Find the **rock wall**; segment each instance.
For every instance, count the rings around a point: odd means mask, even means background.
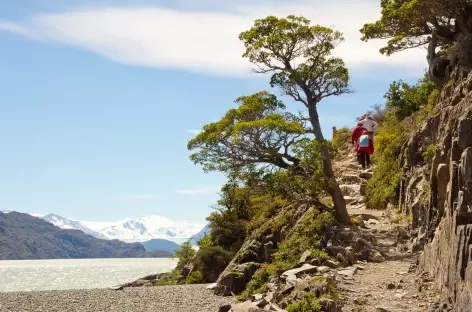
[[[399,197],[400,208],[407,214],[412,215],[412,229],[416,236],[413,242],[413,249],[417,251],[423,250],[420,259],[420,268],[435,278],[441,290],[443,299],[455,307],[455,311],[471,311],[472,307],[472,111],[472,74],[468,78],[444,87],[438,98],[434,116],[425,122],[421,130],[411,136],[402,148],[399,161],[404,171],[401,181]],[[435,153],[431,161],[424,153],[429,150]]]

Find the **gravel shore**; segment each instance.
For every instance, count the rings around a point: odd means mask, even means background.
[[[221,302],[232,302],[232,299],[215,296],[212,292],[206,289],[206,285],[186,285],[184,286],[142,287],[115,291],[106,289],[62,291],[28,292],[16,292],[0,293],[0,312],[107,312],[111,311],[120,312],[203,312],[217,312]]]

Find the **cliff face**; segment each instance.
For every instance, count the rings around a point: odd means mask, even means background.
[[[126,243],[116,240],[105,240],[97,239],[82,232],[77,230],[63,230],[39,218],[36,218],[26,214],[15,212],[6,213],[0,213],[0,260],[46,259],[89,258],[120,258],[151,257],[156,255],[148,255],[142,245],[138,243]],[[164,256],[170,256],[170,253],[164,253]]]
[[[439,96],[434,116],[425,123],[420,131],[411,136],[402,148],[399,161],[404,171],[400,187],[400,206],[404,213],[412,215],[412,228],[416,236],[413,242],[413,250],[423,250],[420,260],[420,268],[434,276],[441,290],[443,299],[454,305],[457,311],[469,311],[472,304],[472,141],[472,75],[468,78],[445,87]]]

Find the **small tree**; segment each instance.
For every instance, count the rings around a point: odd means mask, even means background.
[[[178,263],[176,268],[180,270],[184,268],[187,264],[189,264],[195,254],[195,251],[190,244],[191,243],[187,241],[182,244],[179,249],[175,250],[175,255],[178,259]]]
[[[257,20],[252,28],[240,34],[240,39],[244,42],[246,49],[244,56],[257,66],[255,72],[272,74],[270,82],[271,86],[279,88],[282,93],[291,97],[305,106],[307,110],[306,120],[311,124],[311,128],[306,128],[305,132],[313,134],[321,144],[324,173],[328,180],[327,191],[333,199],[338,220],[345,224],[350,224],[350,220],[343,195],[334,177],[329,148],[321,130],[318,113],[317,106],[324,98],[350,93],[348,71],[342,59],[331,57],[331,52],[343,39],[342,34],[329,28],[318,26],[310,26],[310,22],[307,18],[290,15],[286,18],[279,18],[272,16]]]

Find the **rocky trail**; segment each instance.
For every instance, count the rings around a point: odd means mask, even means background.
[[[336,284],[344,312],[393,312],[408,311],[412,312],[421,311],[446,311],[439,307],[439,297],[432,279],[425,275],[421,276],[416,273],[417,256],[412,253],[408,245],[407,222],[403,226],[401,217],[396,216],[394,212],[366,209],[363,197],[367,180],[372,176],[372,169],[364,170],[357,164],[354,154],[335,164],[335,170],[342,190],[348,205],[348,211],[351,216],[357,218],[360,224],[359,230],[374,237],[375,248],[381,252],[382,256],[372,262],[360,262],[356,265],[338,270],[336,277]]]

